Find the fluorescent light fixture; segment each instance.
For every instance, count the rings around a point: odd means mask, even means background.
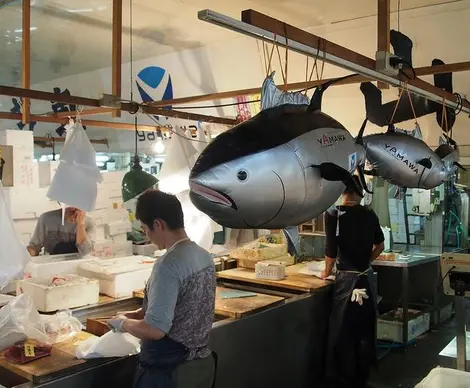
[[[21,33],[24,31],[21,29],[17,29],[13,31],[16,33]],[[35,26],[31,27],[30,26],[30,31],[34,31],[37,30],[37,27],[33,27]]]
[[[405,83],[399,79],[387,75],[355,63],[325,52],[317,48],[311,47],[291,39],[287,39],[282,36],[276,35],[271,32],[232,18],[208,9],[198,12],[198,19],[254,38],[273,43],[277,43],[282,46],[287,46],[292,50],[301,54],[313,57],[320,58],[326,62],[361,75],[385,82],[397,87],[404,87]],[[442,104],[442,97],[428,91],[412,85],[408,85],[408,90],[413,93]],[[446,105],[455,109],[459,108],[459,104],[445,100]],[[470,113],[470,108],[463,106],[462,111],[466,113]]]
[[[83,13],[92,12],[95,10],[91,8],[85,8],[83,9],[68,9],[67,11],[71,13]]]

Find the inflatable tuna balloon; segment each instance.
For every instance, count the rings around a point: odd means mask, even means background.
[[[364,160],[365,150],[339,122],[320,111],[322,93],[327,87],[323,87],[320,91],[316,92],[310,104],[284,104],[264,110],[251,119],[216,137],[204,150],[195,164],[190,175],[191,200],[197,208],[208,215],[216,222],[224,227],[247,229],[280,229],[301,224],[316,217],[333,205],[347,185],[360,193],[351,175]]]
[[[454,141],[448,138],[448,144],[443,144],[434,151],[423,141],[405,133],[396,131],[391,124],[386,133],[374,134],[363,137],[363,143],[366,149],[366,155],[373,168],[365,173],[379,176],[386,180],[390,183],[402,188],[415,188],[430,189],[438,186],[452,177],[455,173],[456,167],[460,167],[458,147]]]

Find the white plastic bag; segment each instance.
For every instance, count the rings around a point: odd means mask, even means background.
[[[31,298],[26,294],[21,294],[12,300],[0,310],[0,350],[5,349],[15,344],[28,338],[33,339],[43,344],[50,345],[61,342],[73,337],[82,330],[82,325],[76,318],[72,317],[70,311],[61,311],[54,315],[40,315],[35,307]]]
[[[23,278],[23,270],[30,259],[30,255],[19,239],[15,229],[9,209],[6,202],[6,198],[1,181],[0,182],[0,290],[7,286],[11,280]]]
[[[80,209],[87,212],[94,210],[97,194],[97,183],[102,182],[102,176],[96,164],[96,154],[81,124],[76,124],[68,131],[64,147],[61,153],[59,166],[50,186],[47,196],[52,199]]]
[[[100,337],[93,337],[79,344],[76,349],[75,354],[78,359],[106,358],[111,357],[122,357],[130,355],[134,355],[140,353],[140,340],[128,333],[115,332],[111,331]]]

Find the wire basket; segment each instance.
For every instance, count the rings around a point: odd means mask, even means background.
[[[260,279],[277,280],[282,280],[285,276],[285,270],[286,266],[284,262],[272,261],[268,261],[267,260],[256,263],[255,268],[255,272],[256,278]]]

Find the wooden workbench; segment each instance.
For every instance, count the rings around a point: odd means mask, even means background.
[[[327,287],[332,283],[312,276],[298,273],[298,271],[307,264],[301,263],[286,267],[286,278],[279,280],[257,279],[253,269],[238,268],[217,272],[218,279],[225,280],[232,280],[259,285],[282,288],[285,289],[310,293],[318,291]]]
[[[94,336],[93,335],[82,331],[73,338],[67,341],[54,345],[50,356],[44,357],[23,365],[10,362],[4,356],[6,350],[0,352],[0,366],[35,383],[42,378],[73,367],[86,363],[86,361],[75,358],[75,348],[82,342]]]
[[[243,318],[256,313],[283,302],[285,298],[281,297],[257,293],[257,295],[255,296],[236,298],[223,299],[221,296],[221,292],[230,291],[230,288],[218,287],[216,288],[215,309],[215,314],[224,317],[238,319]],[[136,291],[133,296],[140,298],[144,297],[143,291]]]

